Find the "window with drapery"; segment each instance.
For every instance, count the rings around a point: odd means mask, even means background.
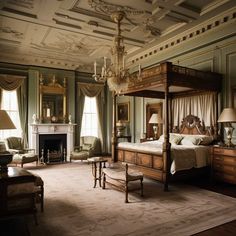
[[[85,96],[85,100],[83,113],[81,129],[81,136],[94,136],[98,137],[98,117],[96,101],[96,97],[91,97]]]
[[[16,129],[12,129],[0,130],[0,135],[1,139],[4,139],[8,137],[13,136],[21,137],[22,132],[21,129],[19,113],[16,90],[9,91],[3,90],[2,91],[1,109],[3,110],[7,110],[6,111],[10,117],[16,127]]]

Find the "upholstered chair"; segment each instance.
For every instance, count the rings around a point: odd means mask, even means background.
[[[23,139],[19,137],[10,137],[6,139],[7,149],[9,152],[13,154],[12,162],[10,163],[17,164],[15,165],[20,164],[22,168],[25,163],[36,162],[37,165],[38,163],[38,155],[36,154],[34,149],[28,149],[23,147]]]
[[[80,146],[76,146],[74,147],[74,151],[72,151],[70,157],[70,161],[73,160],[87,160],[87,158],[102,154],[101,153],[101,146],[100,139],[96,137],[92,136],[82,136],[80,139]]]

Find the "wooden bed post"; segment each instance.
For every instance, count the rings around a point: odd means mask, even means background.
[[[164,164],[163,171],[164,189],[164,191],[168,191],[168,185],[170,173],[170,166],[171,162],[170,151],[171,145],[169,141],[169,101],[169,85],[166,78],[165,84],[164,82],[165,91],[164,110],[165,113],[164,118],[164,134],[163,153],[163,158]]]
[[[112,124],[112,138],[111,142],[112,144],[112,151],[111,149],[112,155],[112,161],[115,162],[117,161],[116,150],[117,141],[116,132],[116,97],[117,97],[114,91],[112,95],[113,101],[113,107]]]
[[[217,120],[216,120],[214,128],[213,126],[214,130],[214,138],[218,141],[219,141],[219,137],[218,130],[219,128]],[[218,117],[218,111],[219,113],[218,108],[218,97],[219,93],[217,91],[215,95],[216,97],[216,117]]]

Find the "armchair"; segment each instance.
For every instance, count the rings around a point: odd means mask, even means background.
[[[16,164],[20,164],[22,168],[25,163],[36,162],[36,166],[38,163],[38,155],[36,154],[34,149],[30,149],[26,148],[23,147],[23,142],[22,138],[18,137],[10,137],[6,139],[7,148],[9,152],[13,154],[12,161],[11,163]]]
[[[76,146],[74,147],[74,151],[71,152],[70,159],[70,163],[71,161],[72,160],[87,160],[87,158],[102,154],[101,153],[101,144],[99,138],[92,136],[82,136],[80,139],[80,146]]]

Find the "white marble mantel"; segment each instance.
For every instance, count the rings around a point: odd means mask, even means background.
[[[74,128],[76,124],[48,123],[41,123],[39,124],[30,124],[30,131],[29,144],[30,148],[31,148],[35,149],[37,154],[40,156],[39,143],[39,135],[42,134],[66,134],[67,136],[67,161],[71,160],[70,159],[70,154],[73,149],[74,145]]]

